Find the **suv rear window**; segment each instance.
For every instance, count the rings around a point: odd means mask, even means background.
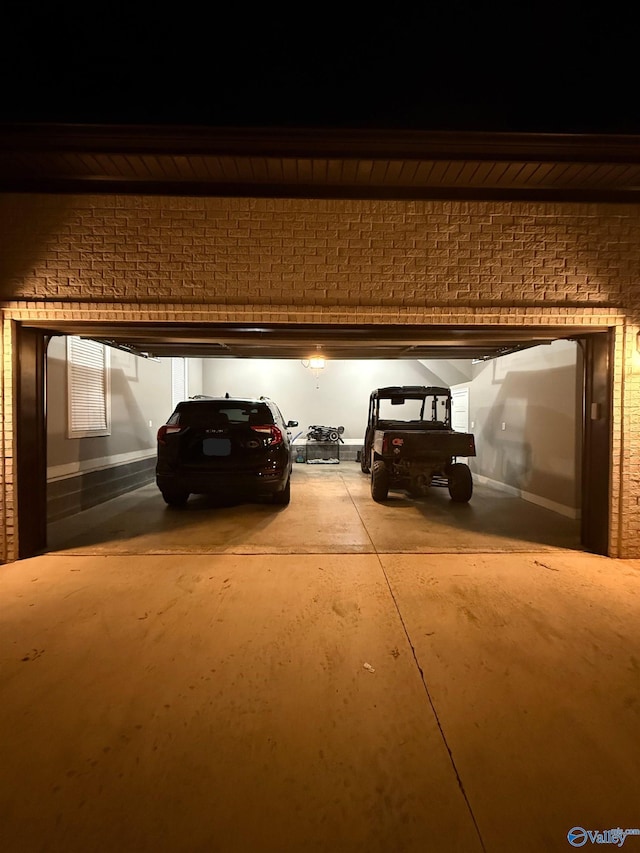
[[[208,426],[213,423],[252,424],[274,424],[273,416],[268,406],[262,403],[256,403],[228,400],[208,401],[188,402],[180,403],[167,423],[190,427]]]

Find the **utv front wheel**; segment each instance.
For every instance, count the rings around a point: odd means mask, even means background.
[[[383,501],[387,498],[389,489],[389,474],[384,462],[378,460],[373,462],[371,481],[371,490],[372,498],[378,502]]]
[[[471,472],[468,466],[463,463],[456,463],[450,466],[448,477],[448,488],[451,500],[455,502],[466,503],[470,500],[473,490],[473,484]]]

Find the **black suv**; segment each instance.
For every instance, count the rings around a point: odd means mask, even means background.
[[[167,423],[160,427],[157,436],[157,451],[156,482],[167,504],[174,506],[184,505],[190,494],[213,494],[237,497],[269,497],[273,503],[284,505],[290,502],[290,480],[292,465],[289,428],[297,426],[297,421],[285,421],[277,406],[269,398],[241,399],[226,397],[195,398],[178,403]]]

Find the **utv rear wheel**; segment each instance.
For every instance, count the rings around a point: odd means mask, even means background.
[[[448,477],[448,489],[452,501],[456,502],[465,503],[469,501],[472,495],[473,489],[473,484],[471,472],[468,466],[463,463],[456,463],[450,466]]]
[[[368,437],[366,434],[363,448],[361,452],[360,463],[362,472],[366,474],[370,474],[370,464],[371,446],[368,441]]]
[[[373,463],[371,479],[371,490],[372,498],[378,502],[383,501],[387,498],[389,489],[389,474],[384,462],[378,460]]]
[[[290,477],[286,484],[284,489],[279,492],[274,493],[272,497],[272,503],[279,505],[288,505],[290,502]]]
[[[185,505],[189,497],[189,493],[187,492],[170,490],[166,490],[161,492],[164,500],[169,506],[176,507],[180,507]]]

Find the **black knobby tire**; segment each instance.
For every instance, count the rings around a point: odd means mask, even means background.
[[[374,500],[378,502],[386,500],[389,489],[389,474],[384,462],[378,460],[373,462],[371,478],[371,493]]]
[[[181,507],[186,505],[190,493],[181,491],[166,490],[162,492],[162,497],[167,504],[172,507]]]
[[[371,447],[367,440],[367,435],[365,435],[365,439],[363,449],[361,453],[360,463],[362,472],[366,474],[370,474],[370,461]]]
[[[448,489],[452,501],[462,503],[466,503],[470,500],[473,490],[473,482],[471,472],[468,466],[463,463],[456,463],[450,466],[448,474]]]
[[[279,492],[274,493],[272,497],[272,503],[279,505],[288,505],[290,502],[290,477],[289,477],[285,486],[284,489]]]

